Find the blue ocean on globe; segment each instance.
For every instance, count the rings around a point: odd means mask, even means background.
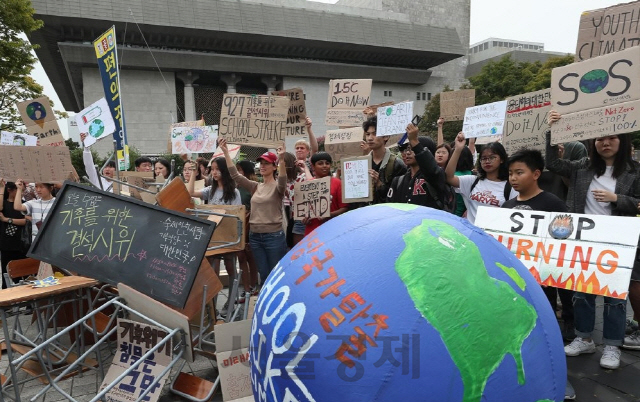
[[[604,89],[607,85],[609,81],[609,77],[608,73],[604,70],[600,69],[596,69],[588,72],[581,78],[579,84],[580,88],[583,93],[595,93],[600,91]]]
[[[97,138],[101,136],[104,132],[105,128],[104,124],[101,120],[97,119],[95,119],[90,123],[89,128],[89,134],[93,137]]]
[[[295,246],[276,266],[261,290],[252,322],[250,357],[254,401],[448,401],[478,402],[482,401],[535,402],[563,401],[566,381],[566,363],[561,336],[555,316],[541,288],[525,267],[501,244],[467,221],[444,212],[408,204],[386,204],[358,209],[329,220]]]

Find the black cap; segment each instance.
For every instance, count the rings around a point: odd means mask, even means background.
[[[436,149],[436,145],[435,143],[431,138],[422,136],[423,137],[418,137],[418,141],[423,147],[428,149],[432,154],[435,154]],[[398,145],[398,147],[401,152],[405,150],[406,148],[410,146],[410,144],[408,140],[406,142],[400,145]]]

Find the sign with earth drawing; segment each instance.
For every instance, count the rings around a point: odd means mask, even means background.
[[[38,137],[38,145],[59,146],[64,146],[64,139],[59,127],[53,110],[51,107],[49,98],[43,96],[41,97],[21,102],[16,105],[29,134]]]
[[[110,111],[109,106],[104,97],[81,111],[80,113],[76,114],[75,118],[79,132],[86,135],[83,142],[86,147],[93,145],[98,140],[113,134],[116,130],[116,126]]]
[[[558,68],[552,69],[551,86],[552,109],[560,113],[563,117],[551,127],[551,143],[555,144],[627,133],[639,130],[640,114],[640,46],[609,54]]]
[[[215,151],[218,134],[218,128],[217,124],[212,126],[182,127],[176,127],[172,128],[171,136],[172,150],[172,154],[197,153],[209,153]]]

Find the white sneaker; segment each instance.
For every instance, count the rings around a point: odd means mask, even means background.
[[[627,349],[640,350],[640,330],[638,330],[629,335],[625,337],[624,342],[623,348]]]
[[[621,352],[619,347],[615,346],[605,345],[602,356],[600,362],[601,367],[608,369],[615,369],[619,368],[620,364],[620,358]]]
[[[589,342],[584,341],[581,337],[577,337],[568,345],[564,348],[566,356],[577,356],[584,353],[594,353],[596,350],[593,340]]]

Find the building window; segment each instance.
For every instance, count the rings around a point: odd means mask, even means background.
[[[498,42],[497,41],[493,41],[492,44],[493,48],[494,47],[498,46]]]
[[[384,91],[384,95],[385,97],[389,95],[387,95],[388,93],[388,91]]]
[[[388,96],[391,97],[392,97],[392,91],[390,91],[392,90],[388,91]]]
[[[489,46],[488,42],[485,42],[483,46],[483,50],[487,50],[488,48],[488,44]]]
[[[416,95],[416,100],[418,100],[419,102],[420,98],[420,92],[417,92]]]
[[[427,100],[430,101],[432,97],[432,94],[431,93],[427,93]]]
[[[422,100],[425,101],[426,99],[426,93],[424,92],[422,92]]]
[[[304,98],[305,102],[306,100],[306,94],[303,94]]]
[[[387,96],[390,97],[392,96],[392,91],[388,90],[390,91],[384,91],[384,96],[387,97]]]

